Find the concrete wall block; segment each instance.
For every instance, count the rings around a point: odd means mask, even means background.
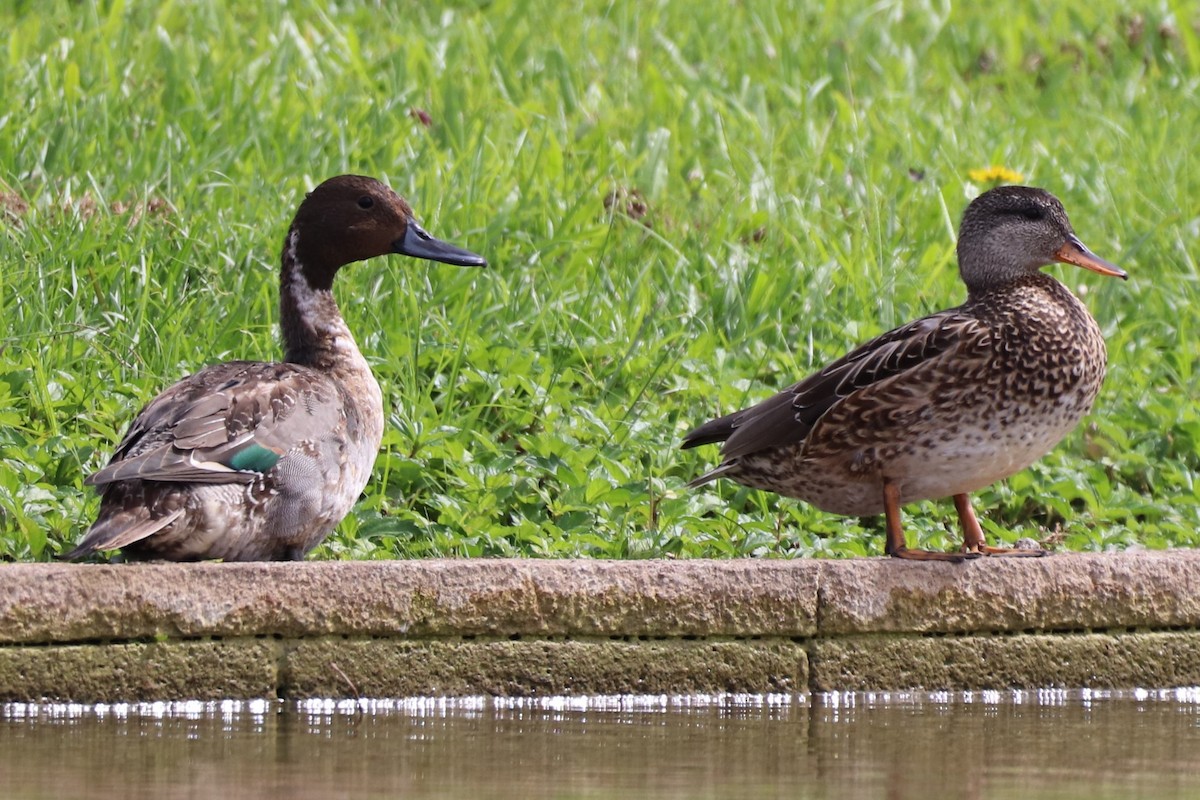
[[[901,568],[888,559],[859,559],[822,563],[820,598],[820,634],[825,635],[888,632],[1074,631],[1138,627],[1200,627],[1200,550],[1121,553],[1075,553],[1038,559],[984,558],[957,564],[912,561]]]
[[[804,691],[808,682],[806,654],[801,646],[790,642],[616,641],[388,641],[329,639],[300,641],[287,654],[280,693],[291,698],[342,696],[455,696],[472,695],[527,696],[574,694],[629,694]]]
[[[1200,684],[1200,632],[991,636],[930,636],[870,635],[814,641],[810,650],[811,687],[816,691],[889,690],[958,690],[1062,688],[1165,688]]]
[[[273,697],[277,684],[278,642],[262,640],[241,641],[166,642],[0,648],[0,701],[60,700],[78,702],[102,702]]]
[[[597,635],[761,635],[803,636],[816,632],[817,562],[725,561],[559,561],[511,559],[372,562],[310,562],[262,564],[136,564],[114,565],[24,564],[0,566],[0,643],[86,641],[164,636],[242,636],[266,634],[293,637],[333,634],[385,636],[502,635],[592,636]]]

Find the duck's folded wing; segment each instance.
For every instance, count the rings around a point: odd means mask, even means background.
[[[213,366],[175,384],[145,407],[131,426],[108,466],[85,479],[87,484],[100,486],[126,480],[208,483],[252,482],[269,470],[287,452],[307,439],[319,439],[341,422],[342,406],[335,386],[320,374],[296,365],[235,362]]]
[[[722,451],[722,460],[727,461],[766,449],[790,445],[804,440],[824,414],[836,404],[863,389],[919,368],[948,353],[987,347],[990,337],[988,327],[975,318],[950,310],[916,320],[873,339],[823,369],[774,396],[738,414]]]

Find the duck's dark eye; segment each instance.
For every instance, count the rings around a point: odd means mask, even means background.
[[[1022,210],[1021,213],[1024,218],[1031,221],[1037,221],[1043,219],[1045,215],[1043,209],[1036,207],[1029,207]]]
[[[369,209],[374,205],[374,201],[372,197],[367,195],[364,195],[358,199],[357,203],[360,208],[365,209]]]

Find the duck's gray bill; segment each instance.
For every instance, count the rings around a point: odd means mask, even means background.
[[[440,240],[432,236],[413,220],[409,219],[404,237],[393,244],[394,252],[418,258],[427,259],[459,266],[478,267],[487,267],[487,262],[483,257],[475,253]]]

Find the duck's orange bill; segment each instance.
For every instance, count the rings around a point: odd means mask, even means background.
[[[1054,259],[1060,262],[1075,265],[1105,275],[1127,279],[1127,273],[1115,265],[1095,255],[1077,238],[1073,236],[1068,238],[1067,242],[1055,252]]]

